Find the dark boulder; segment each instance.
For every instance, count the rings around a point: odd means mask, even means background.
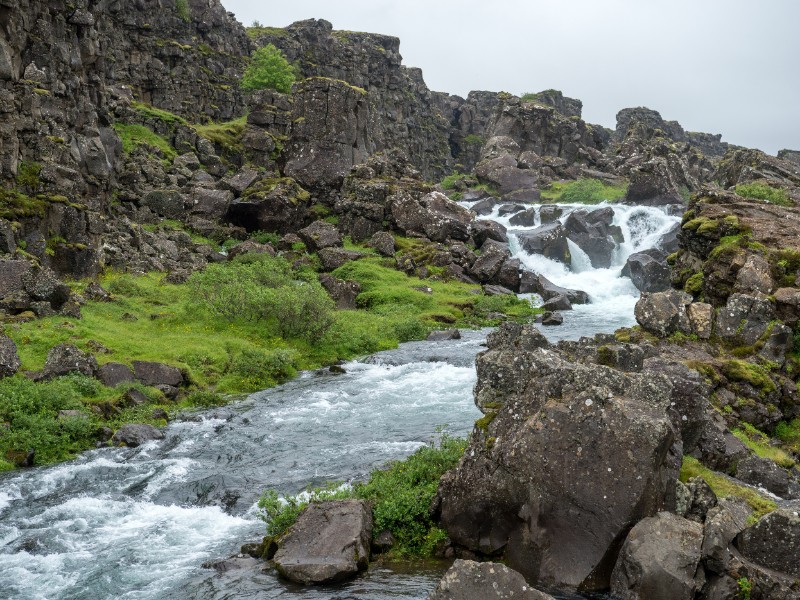
[[[760,565],[788,575],[796,579],[800,577],[800,517],[796,510],[780,508],[764,516],[754,524],[742,531],[735,539],[735,545],[744,557]]]
[[[631,254],[628,258],[621,274],[630,278],[635,287],[642,292],[658,292],[670,289],[671,285],[671,274],[669,266],[666,261],[666,257],[660,250],[652,249]]]
[[[457,559],[439,582],[435,590],[428,596],[428,600],[553,600],[553,597],[532,588],[521,574],[500,563],[487,562],[481,563],[469,560]]]
[[[569,214],[564,224],[567,237],[582,249],[588,256],[594,268],[609,268],[616,245],[614,234],[618,234],[617,230],[612,226],[613,212],[610,208],[602,208],[590,212],[583,209],[576,210]]]
[[[155,213],[160,216],[173,219],[181,218],[185,213],[185,199],[183,194],[177,190],[155,190],[146,194],[141,202],[142,206],[148,207]]]
[[[564,212],[560,206],[550,204],[552,205],[544,205],[540,207],[540,212],[541,224],[546,224],[554,222],[558,220]]]
[[[316,221],[309,226],[298,231],[297,234],[305,244],[307,249],[312,252],[316,252],[324,248],[342,246],[342,239],[340,234],[335,226],[324,221]]]
[[[469,209],[473,212],[478,216],[486,216],[492,213],[497,203],[497,199],[493,198],[488,198],[478,201]]]
[[[49,379],[71,373],[80,373],[90,377],[94,377],[98,370],[98,364],[94,356],[84,352],[73,345],[64,343],[56,346],[51,349],[48,354],[42,376],[43,379]]]
[[[792,472],[778,466],[774,461],[754,455],[750,455],[738,462],[736,473],[736,477],[746,483],[763,488],[774,494],[783,498],[799,498],[800,487],[796,476],[791,476]]]
[[[768,299],[745,294],[735,293],[729,296],[725,307],[718,312],[715,324],[715,332],[723,341],[739,346],[753,346],[770,326],[771,322],[775,319],[775,311],[773,305]]]
[[[273,247],[269,244],[262,244],[254,240],[250,239],[235,245],[227,252],[227,259],[231,260],[238,256],[245,254],[267,254],[274,257],[276,253]]]
[[[319,275],[319,281],[334,301],[337,309],[341,309],[352,310],[356,308],[356,298],[362,291],[361,286],[358,282],[349,280],[345,281],[337,278],[329,274],[324,273]]]
[[[123,445],[131,447],[136,447],[149,441],[156,440],[160,440],[164,438],[164,433],[160,430],[148,424],[126,424],[116,431],[110,441],[116,445]]]
[[[60,281],[54,272],[47,268],[39,268],[25,272],[22,276],[22,280],[25,292],[33,299],[50,303],[53,309],[57,310],[65,303],[69,300],[71,291],[68,285]]]
[[[515,214],[520,212],[525,211],[525,206],[520,204],[504,204],[499,206],[497,210],[500,217],[506,216],[510,214]]]
[[[178,387],[184,383],[184,378],[181,370],[175,367],[161,363],[156,362],[138,361],[133,361],[133,369],[136,380],[145,385],[152,386],[163,384]]]
[[[124,382],[133,382],[135,379],[133,371],[127,365],[111,362],[101,366],[98,371],[98,378],[104,386],[114,387]]]
[[[439,330],[430,332],[427,337],[427,341],[444,341],[461,339],[461,335],[459,329],[448,329],[446,330]]]
[[[12,376],[17,373],[21,365],[20,359],[18,355],[17,348],[14,341],[0,333],[0,379]]]
[[[473,223],[472,228],[472,237],[477,247],[481,247],[487,239],[491,239],[503,243],[509,243],[506,227],[496,221],[488,220],[478,220]]]
[[[318,256],[322,265],[324,271],[332,271],[351,261],[360,259],[367,255],[357,251],[346,250],[342,248],[324,248],[318,252]]]
[[[389,233],[384,231],[380,231],[375,233],[370,239],[367,245],[375,250],[383,256],[390,257],[394,256],[396,249],[394,237]]]
[[[702,525],[668,512],[660,512],[655,516],[646,518],[638,522],[628,534],[611,577],[611,589],[613,594],[623,600],[693,600],[703,583],[698,584],[696,577],[701,555],[703,536]]]
[[[521,274],[520,283],[520,293],[537,293],[546,301],[560,295],[567,297],[571,304],[584,304],[589,303],[589,298],[587,293],[583,291],[564,288],[553,283],[542,275],[538,275],[529,271],[523,270]]]
[[[399,194],[391,204],[391,213],[399,229],[406,233],[414,232],[423,234],[433,241],[444,242],[449,239],[458,240],[465,240],[469,239],[472,214],[469,210],[454,202],[439,192],[432,192],[419,199],[407,194]]]
[[[662,292],[644,293],[635,305],[635,316],[637,321],[642,328],[661,337],[666,337],[677,331],[687,334],[691,333],[691,326],[687,313],[687,307],[692,303],[692,296],[686,293],[673,290]]]
[[[724,498],[719,501],[717,506],[709,510],[706,516],[702,549],[702,555],[706,570],[715,573],[721,574],[725,572],[728,566],[730,554],[729,546],[733,540],[747,525],[747,521],[753,510],[744,500],[736,498],[728,499]]]
[[[518,234],[519,241],[523,249],[530,254],[540,254],[546,257],[563,263],[568,265],[572,262],[567,241],[565,230],[559,222],[542,225],[531,231]]]
[[[519,259],[507,259],[502,265],[500,269],[495,276],[495,280],[497,284],[514,292],[518,292],[520,288],[521,263]]]
[[[481,254],[470,267],[469,271],[479,282],[483,283],[491,281],[500,271],[504,263],[509,259],[511,255],[507,245],[491,240],[486,241],[481,248]]]
[[[555,311],[547,311],[542,314],[541,321],[542,326],[557,326],[563,324],[564,319],[563,315],[559,312]]]
[[[25,260],[0,260],[0,299],[4,298],[10,294],[23,291],[23,276],[32,270],[32,264]]]
[[[186,199],[188,206],[189,214],[199,216],[211,220],[219,220],[225,216],[234,198],[233,192],[227,190],[207,189],[201,187],[193,189]]]
[[[577,364],[551,348],[522,349],[519,345],[524,330],[511,330],[487,341],[490,349],[478,356],[475,399],[487,417],[474,431],[470,445],[458,466],[441,479],[435,507],[452,542],[470,551],[491,555],[504,554],[507,564],[529,578],[548,585],[595,590],[607,589],[620,541],[634,522],[674,506],[674,484],[679,462],[670,451],[676,437],[668,416],[670,382],[659,376],[623,373],[602,366]]]
[[[279,548],[273,559],[280,574],[289,580],[306,585],[330,583],[352,578],[368,566],[372,528],[372,516],[370,507],[366,502],[357,500],[327,502],[309,505],[296,522],[279,542]]]
[[[541,307],[545,312],[567,310],[572,310],[572,305],[568,298],[565,295],[559,294],[554,296],[543,303]]]
[[[513,215],[509,220],[510,225],[522,227],[533,227],[536,222],[536,208],[530,208],[528,209]]]
[[[219,186],[233,192],[237,195],[240,195],[256,181],[259,175],[258,171],[248,167],[244,167],[234,174],[228,175],[219,181]]]
[[[680,246],[679,245],[678,234],[681,230],[681,223],[675,223],[656,243],[656,247],[662,251],[666,255],[672,254],[678,251]]]

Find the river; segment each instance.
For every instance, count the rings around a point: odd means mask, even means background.
[[[373,599],[425,599],[446,565],[377,565],[356,581],[333,588],[302,589],[280,582],[273,572],[233,571],[222,574],[201,567],[202,562],[235,554],[242,542],[260,539],[264,529],[254,507],[263,489],[273,488],[286,495],[310,486],[362,477],[387,461],[403,458],[424,444],[432,443],[442,428],[454,435],[467,435],[480,414],[473,404],[474,357],[481,349],[487,331],[464,331],[461,341],[415,342],[344,365],[343,375],[324,370],[307,373],[282,386],[257,393],[230,406],[184,416],[166,427],[166,439],[136,448],[101,448],[64,464],[13,472],[0,476],[0,597],[18,600],[297,598],[318,600]],[[593,302],[565,314],[565,325],[543,329],[551,340],[576,338],[633,324],[633,307],[639,292],[618,272],[631,252],[649,247],[677,220],[656,209],[615,206],[615,220],[625,235],[610,269],[593,269],[573,246],[573,269],[520,251],[512,232],[511,248],[524,264],[558,284],[586,290]]]

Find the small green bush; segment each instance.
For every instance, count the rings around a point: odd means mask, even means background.
[[[289,380],[296,375],[298,355],[296,351],[280,348],[269,351],[256,348],[245,348],[233,360],[231,366],[231,373],[242,379],[244,383],[242,387],[262,388]]]
[[[766,184],[762,183],[750,183],[748,184],[740,184],[736,186],[735,190],[738,195],[747,198],[764,200],[769,203],[782,206],[791,206],[793,203],[789,198],[785,190],[778,188],[773,188]]]
[[[272,44],[268,44],[254,52],[246,69],[241,81],[241,87],[246,90],[272,89],[284,93],[289,93],[295,80],[295,68],[286,60],[281,51]]]
[[[41,185],[40,176],[42,169],[42,165],[37,162],[29,161],[23,161],[18,164],[16,179],[17,185],[22,187],[29,193],[34,194],[39,191]]]
[[[209,408],[226,404],[223,398],[220,394],[211,391],[195,390],[188,394],[186,401],[189,405],[201,408]]]

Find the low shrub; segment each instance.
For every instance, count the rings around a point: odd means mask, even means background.
[[[774,188],[764,183],[759,183],[738,184],[734,189],[738,195],[746,198],[763,200],[768,203],[783,206],[790,206],[793,204],[785,190],[778,188]]]
[[[246,90],[272,89],[284,93],[290,93],[295,79],[295,69],[285,58],[282,52],[271,43],[254,52],[241,80],[241,87]]]

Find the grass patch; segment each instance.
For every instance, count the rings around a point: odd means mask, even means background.
[[[171,112],[156,108],[146,103],[133,100],[131,105],[139,114],[146,118],[162,121],[162,122],[174,125],[188,125],[188,122],[182,117]]]
[[[774,188],[764,183],[756,183],[740,184],[735,187],[736,194],[745,198],[762,200],[768,203],[781,206],[792,206],[793,203],[784,189],[778,188]]]
[[[268,535],[280,535],[294,523],[302,510],[311,502],[332,499],[359,498],[373,502],[374,534],[389,529],[395,540],[395,545],[392,549],[393,556],[420,557],[431,556],[438,543],[445,539],[446,535],[430,517],[429,510],[441,476],[456,465],[466,448],[467,440],[444,435],[438,446],[424,446],[404,460],[391,463],[387,468],[374,470],[367,481],[349,488],[335,485],[294,496],[280,499],[275,491],[267,491],[259,502],[262,517],[267,523]]]
[[[145,149],[157,151],[161,160],[167,165],[171,164],[174,159],[177,155],[175,148],[164,138],[145,126],[136,124],[115,123],[113,127],[120,137],[125,154],[130,155],[140,147]]]
[[[780,448],[770,445],[770,439],[767,435],[748,423],[741,422],[739,427],[731,432],[752,451],[760,457],[771,460],[783,468],[789,469],[795,466],[796,462],[787,452]]]
[[[555,182],[547,189],[541,191],[541,197],[552,202],[563,203],[598,204],[604,202],[613,202],[621,200],[627,192],[627,184],[617,185],[610,185],[596,179],[582,178],[575,181],[561,182]]]
[[[333,272],[336,277],[358,281],[363,288],[357,299],[358,306],[374,314],[390,316],[400,320],[414,315],[430,328],[439,328],[444,323],[455,326],[472,327],[487,324],[486,317],[490,312],[501,312],[510,316],[525,318],[534,317],[538,312],[528,302],[511,295],[487,297],[476,293],[477,286],[456,282],[447,282],[428,279],[422,280],[383,265],[383,259],[368,257],[346,264]]]
[[[240,151],[243,149],[241,139],[247,123],[247,116],[245,115],[234,120],[223,123],[210,123],[203,125],[195,125],[194,128],[198,135],[216,144],[218,144],[227,150]]]
[[[754,521],[762,516],[775,510],[777,506],[775,502],[759,493],[754,489],[736,483],[723,475],[705,467],[696,458],[689,456],[684,456],[680,476],[680,480],[685,483],[692,477],[701,477],[711,488],[719,498],[730,497],[742,498],[754,511],[750,519]]]

